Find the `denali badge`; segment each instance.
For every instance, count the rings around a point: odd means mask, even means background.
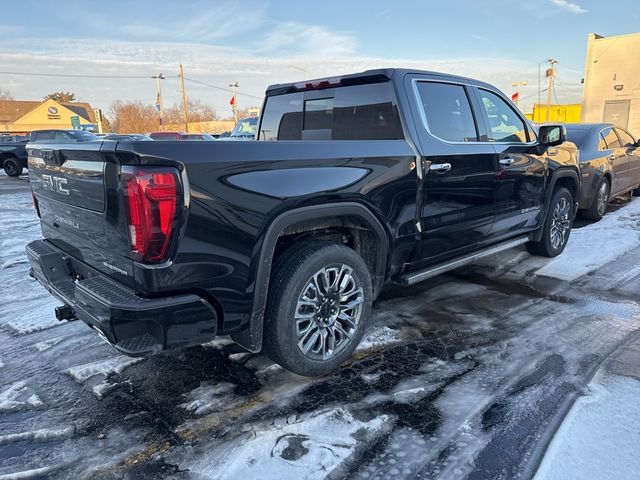
[[[55,220],[59,223],[62,224],[72,227],[76,229],[80,229],[78,223],[71,219],[70,219],[56,215],[58,214],[54,215]]]
[[[43,185],[44,189],[59,193],[68,196],[70,194],[69,190],[65,187],[67,184],[67,179],[50,175],[44,174],[42,175]]]

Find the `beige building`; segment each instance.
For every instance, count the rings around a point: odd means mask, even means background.
[[[99,127],[94,110],[88,103],[77,102],[69,103],[60,103],[50,99],[43,101],[26,101],[0,100],[0,133],[13,133],[20,134],[29,133],[35,130],[52,129],[69,129],[74,128],[74,122],[81,128],[93,131],[99,131]]]
[[[625,128],[636,136],[640,136],[640,33],[606,37],[591,33],[588,38],[588,42],[585,69],[582,118],[582,122],[610,122]]]

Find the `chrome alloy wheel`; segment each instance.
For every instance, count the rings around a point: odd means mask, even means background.
[[[552,221],[550,231],[550,239],[552,247],[557,250],[563,246],[571,228],[571,205],[567,198],[563,197],[559,199],[559,200],[554,209],[552,216]]]
[[[363,309],[364,293],[362,286],[357,283],[352,268],[344,264],[323,267],[308,280],[297,301],[295,312],[295,318],[298,347],[305,356],[315,360],[327,360],[346,347],[354,336],[361,319]]]
[[[596,200],[597,204],[596,204],[598,215],[600,216],[604,215],[608,203],[609,191],[609,186],[607,182],[603,181],[596,195]]]

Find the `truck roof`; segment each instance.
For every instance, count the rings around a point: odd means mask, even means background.
[[[407,74],[424,74],[432,76],[438,76],[449,79],[473,83],[480,86],[491,87],[490,84],[470,78],[446,73],[416,69],[398,68],[382,68],[368,70],[361,72],[343,75],[313,79],[296,82],[277,84],[270,85],[265,92],[267,96],[276,95],[298,91],[318,89],[341,85],[353,85],[379,82],[403,77]]]

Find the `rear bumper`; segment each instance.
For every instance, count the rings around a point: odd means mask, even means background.
[[[122,353],[132,356],[144,356],[169,348],[204,342],[215,337],[217,329],[217,317],[215,309],[202,298],[194,294],[187,294],[158,298],[141,298],[130,289],[99,273],[65,254],[44,240],[38,240],[27,245],[26,251],[32,270],[32,275],[51,293],[67,305],[76,317],[97,331],[100,336]]]

